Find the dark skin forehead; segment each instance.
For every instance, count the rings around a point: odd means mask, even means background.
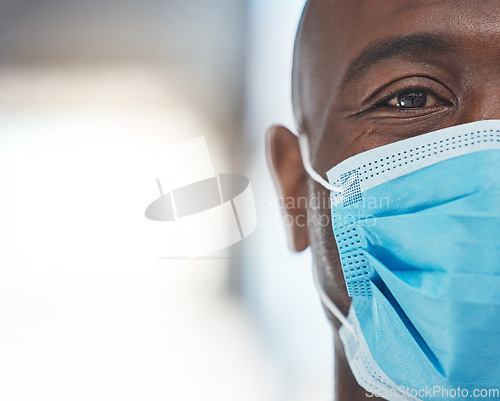
[[[360,152],[392,142],[446,127],[479,120],[500,118],[500,0],[397,0],[309,0],[297,38],[293,79],[293,98],[295,115],[302,131],[310,137],[312,158],[315,169],[322,175],[339,162]],[[322,280],[330,296],[346,313],[349,302],[345,289],[331,226],[309,229],[309,241],[318,264]],[[410,111],[388,106],[384,102],[400,93],[413,90],[424,91],[436,102],[431,107]],[[310,182],[310,192],[328,194],[321,186]],[[329,216],[329,210],[318,210],[313,212]]]

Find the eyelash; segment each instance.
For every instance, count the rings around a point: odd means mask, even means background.
[[[357,117],[373,113],[384,113],[385,117],[411,115],[417,116],[435,112],[443,108],[455,108],[457,100],[451,90],[440,82],[432,78],[424,76],[415,76],[403,79],[420,80],[426,80],[423,82],[400,82],[399,84],[395,81],[378,90],[363,101],[364,104],[361,109],[350,116]],[[411,108],[399,107],[388,103],[396,97],[412,92],[422,92],[431,97],[435,100],[434,104],[416,108]],[[381,98],[381,95],[385,89],[391,91]],[[392,85],[398,85],[399,89],[389,90]]]
[[[416,86],[416,87],[405,88],[404,90],[397,90],[392,92],[386,96],[381,100],[376,102],[371,108],[372,109],[382,106],[390,107],[391,108],[395,108],[392,106],[388,106],[388,102],[398,96],[401,95],[414,92],[421,92],[432,95],[438,100],[443,101],[443,99],[428,88],[420,87]]]

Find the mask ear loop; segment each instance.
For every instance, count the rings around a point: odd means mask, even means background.
[[[300,133],[298,138],[301,155],[304,167],[309,176],[315,181],[327,189],[336,193],[341,193],[343,188],[332,185],[321,176],[313,167],[310,158],[310,149],[307,135]],[[354,327],[335,304],[329,297],[321,286],[318,278],[316,265],[313,261],[313,274],[314,284],[320,296],[320,298],[323,304],[338,320],[343,326],[351,332],[356,342],[358,341],[356,332]]]
[[[314,284],[320,296],[320,298],[325,307],[332,313],[343,326],[351,332],[356,342],[358,341],[356,331],[354,327],[348,320],[326,293],[320,284],[315,263],[313,263],[313,276]]]
[[[300,151],[304,167],[309,176],[315,181],[327,189],[333,192],[338,193],[342,193],[342,188],[335,186],[331,184],[327,181],[313,168],[310,157],[310,150],[309,146],[308,137],[304,133],[300,133],[298,137]]]

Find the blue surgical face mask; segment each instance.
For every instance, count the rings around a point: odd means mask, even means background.
[[[353,301],[348,316],[344,317],[317,283],[323,303],[343,323],[339,333],[350,366],[359,384],[368,391],[389,400],[423,400],[469,398],[498,400],[500,396],[500,120],[488,120],[447,128],[377,148],[351,157],[327,172],[328,183],[312,169],[305,135],[300,138],[304,163],[312,178],[331,190],[332,223],[348,292]]]

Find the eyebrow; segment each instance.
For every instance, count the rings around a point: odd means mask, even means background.
[[[416,58],[416,56],[431,55],[446,55],[452,52],[454,48],[450,39],[442,35],[428,34],[416,34],[402,37],[384,39],[373,43],[367,46],[353,62],[349,66],[343,81],[343,85],[360,78],[370,67],[384,60],[399,57],[409,57]]]

